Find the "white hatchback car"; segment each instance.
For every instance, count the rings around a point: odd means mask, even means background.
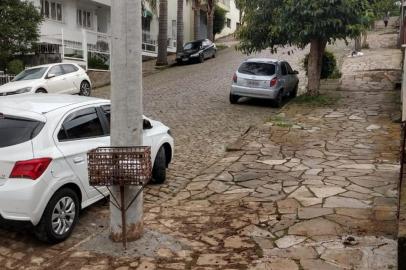
[[[110,145],[110,101],[73,95],[22,95],[18,96],[7,97],[0,99],[0,220],[27,221],[36,226],[34,230],[38,238],[46,242],[55,243],[65,240],[71,233],[78,219],[78,214],[80,210],[104,198],[96,189],[89,185],[87,165],[87,152],[92,149]],[[145,146],[151,146],[151,158],[153,165],[153,183],[164,183],[166,176],[166,170],[173,157],[174,144],[169,128],[159,122],[144,118],[144,126],[143,141]],[[101,188],[102,192],[107,195],[107,188]]]
[[[4,85],[0,86],[0,96],[6,96],[19,94],[48,93],[79,94],[85,96],[90,96],[91,92],[91,82],[85,70],[76,64],[68,63],[60,63],[56,64],[53,64],[38,66],[24,70],[14,78],[14,80]]]

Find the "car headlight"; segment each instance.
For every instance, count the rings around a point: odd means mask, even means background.
[[[199,57],[199,53],[194,53],[196,54],[192,54],[191,57]]]
[[[19,94],[26,93],[31,91],[32,87],[24,87],[26,88],[22,88],[12,92],[7,93],[10,95],[17,94]]]

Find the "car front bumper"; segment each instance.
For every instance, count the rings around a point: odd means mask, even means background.
[[[199,58],[199,56],[194,56],[191,55],[187,56],[177,56],[176,59],[177,62],[187,62],[193,60],[195,60]]]
[[[264,99],[276,99],[277,96],[281,89],[281,88],[266,89],[262,88],[254,88],[242,86],[240,86],[233,84],[231,88],[231,94],[236,95],[242,97],[261,98]]]

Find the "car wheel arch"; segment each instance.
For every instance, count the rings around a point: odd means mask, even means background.
[[[167,164],[165,165],[168,167],[172,160],[172,153],[173,153],[171,145],[169,143],[165,143],[159,148],[163,147],[165,151],[166,161]]]
[[[48,91],[43,87],[38,87],[35,91],[35,93],[42,93],[40,92],[48,93]]]

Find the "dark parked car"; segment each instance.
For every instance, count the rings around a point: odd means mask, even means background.
[[[214,58],[216,57],[217,49],[215,44],[208,39],[202,39],[204,40],[199,40],[190,42],[185,44],[181,53],[178,53],[176,59],[177,63],[181,63],[193,61],[197,61],[201,63],[203,63],[205,59],[210,58]]]

